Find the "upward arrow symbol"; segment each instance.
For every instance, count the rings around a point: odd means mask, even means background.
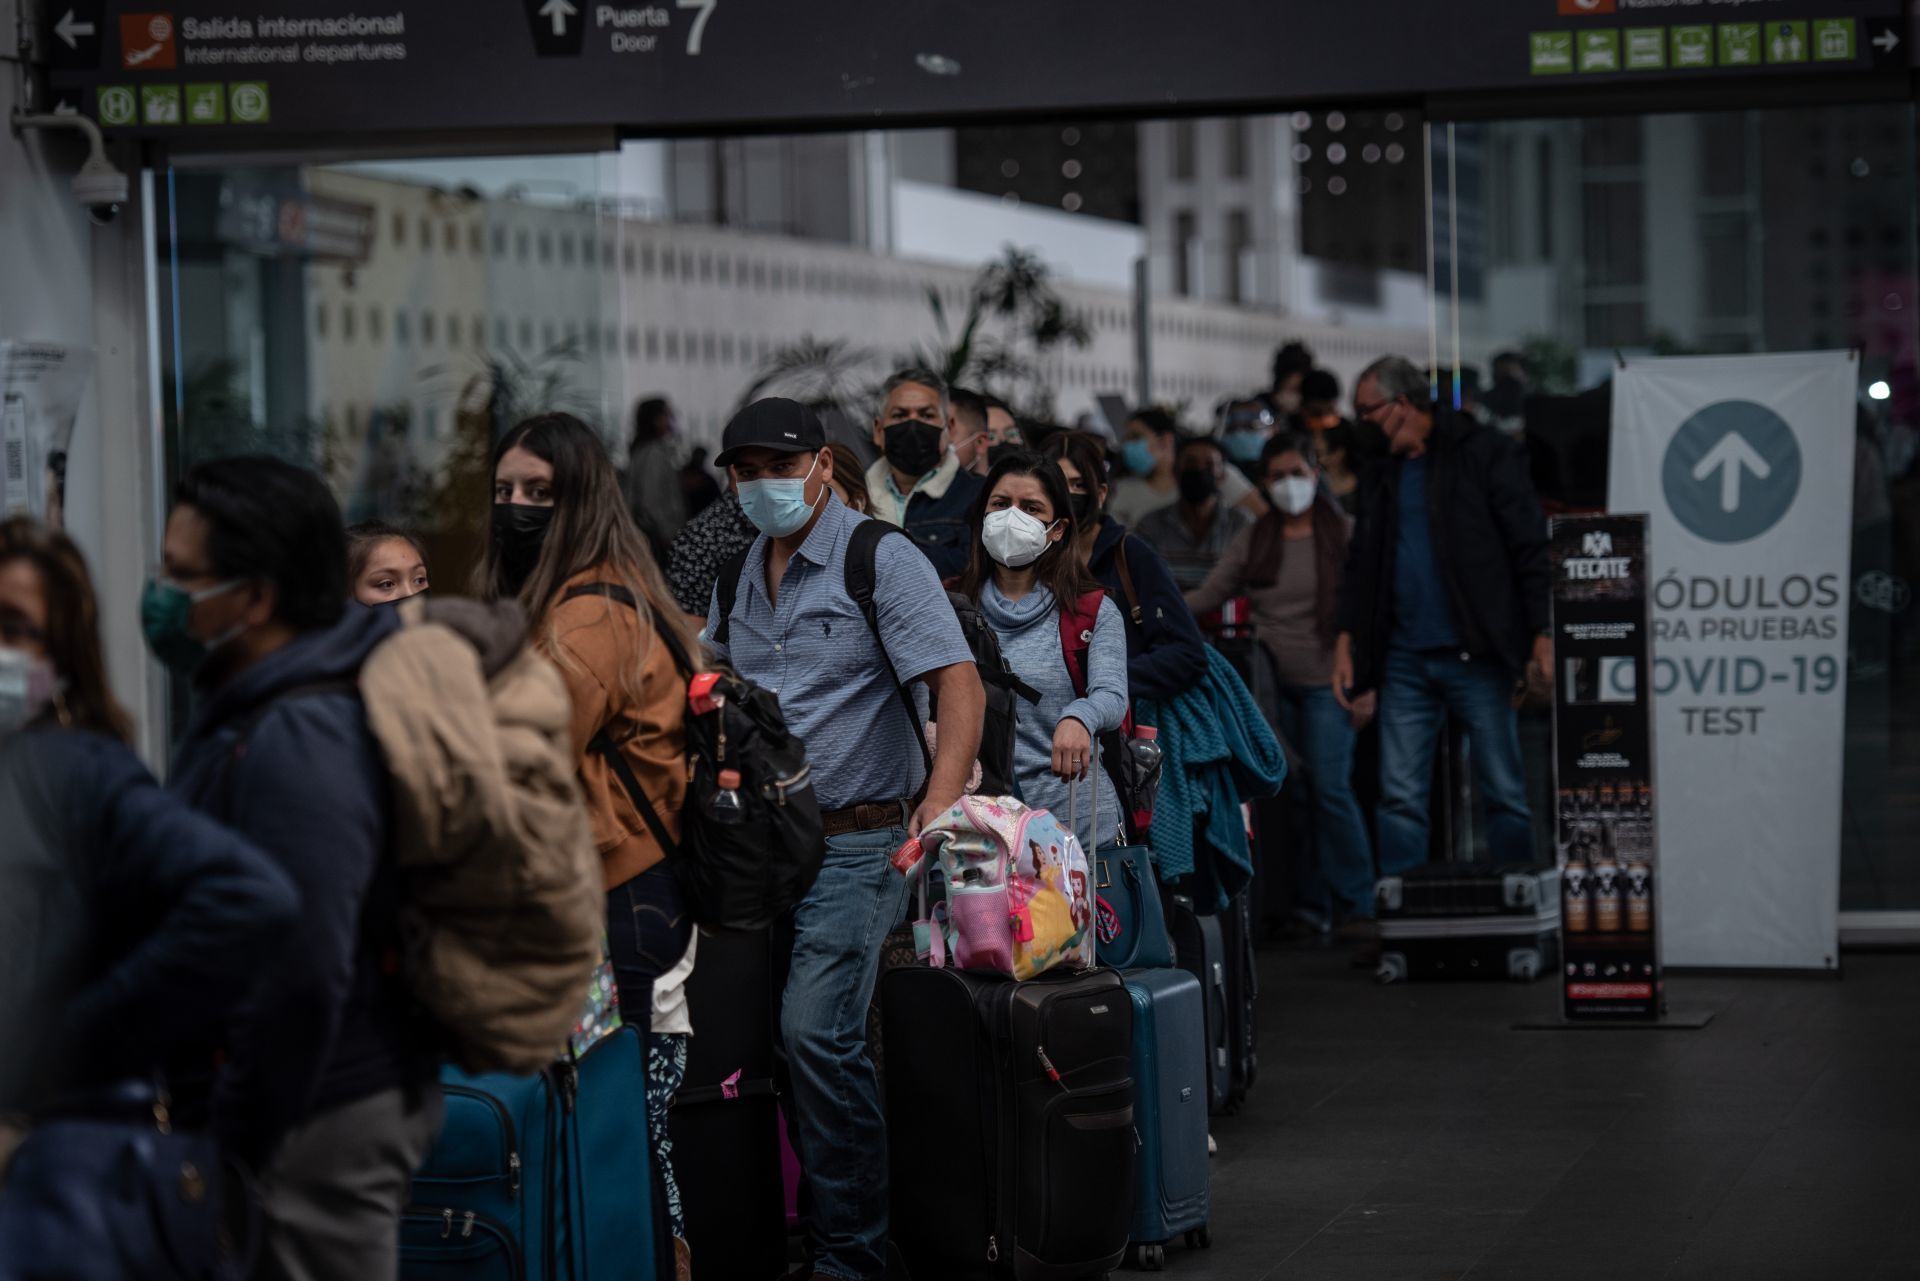
[[[553,36],[564,36],[566,32],[567,18],[576,15],[578,11],[575,5],[566,0],[547,0],[538,11],[538,16],[551,18]]]
[[[1772,469],[1738,431],[1729,431],[1700,459],[1691,472],[1696,481],[1706,481],[1717,469],[1720,473],[1720,506],[1728,514],[1738,510],[1740,503],[1741,472],[1743,468],[1762,481],[1770,476]]]

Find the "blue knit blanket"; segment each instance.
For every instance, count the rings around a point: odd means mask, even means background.
[[[1191,875],[1195,910],[1209,914],[1220,910],[1251,881],[1253,871],[1241,803],[1277,794],[1286,774],[1286,758],[1277,738],[1235,669],[1215,648],[1207,646],[1209,670],[1201,682],[1169,704],[1141,699],[1136,710],[1136,723],[1156,725],[1164,760],[1151,832],[1153,856],[1163,881]]]

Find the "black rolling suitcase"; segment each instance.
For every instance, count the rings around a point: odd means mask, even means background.
[[[1220,915],[1198,916],[1185,895],[1173,895],[1168,904],[1168,920],[1175,946],[1176,964],[1200,979],[1206,1006],[1205,1050],[1208,1064],[1209,1108],[1214,1113],[1237,1112],[1257,1076],[1255,1001],[1258,994],[1245,895],[1235,899]]]
[[[787,1268],[787,1228],[775,1080],[776,962],[770,933],[703,933],[687,993],[695,1034],[690,1040],[687,1073],[670,1112],[674,1170],[681,1192],[692,1259],[699,1275],[750,1280],[781,1277]]]
[[[1377,976],[1382,983],[1425,978],[1497,978],[1528,982],[1558,967],[1560,916],[1559,868],[1553,864],[1526,866],[1468,862],[1425,865],[1378,881],[1376,899],[1382,951]]]
[[[884,975],[882,1001],[886,1040],[891,1236],[916,1281],[1075,1281],[1101,1277],[1122,1262],[1128,1245],[1136,1144],[1131,1054],[1133,1006],[1117,971],[1053,971],[1026,982],[953,970],[908,968]]]

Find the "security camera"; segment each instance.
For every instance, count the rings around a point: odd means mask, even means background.
[[[127,175],[115,167],[100,154],[95,152],[83,165],[71,183],[76,199],[87,208],[93,221],[101,226],[111,222],[117,217],[121,207],[129,198],[129,181]]]
[[[29,114],[16,110],[10,116],[15,133],[26,128],[74,129],[85,134],[89,143],[89,155],[72,181],[75,198],[87,209],[92,222],[103,226],[113,221],[129,198],[129,177],[107,158],[100,129],[92,120],[74,113]]]

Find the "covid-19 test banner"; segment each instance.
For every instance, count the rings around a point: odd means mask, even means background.
[[[1613,512],[1649,512],[1653,659],[1662,953],[1667,965],[1830,969],[1836,962],[1854,425],[1858,363],[1849,352],[1631,360],[1614,381],[1609,503]]]

